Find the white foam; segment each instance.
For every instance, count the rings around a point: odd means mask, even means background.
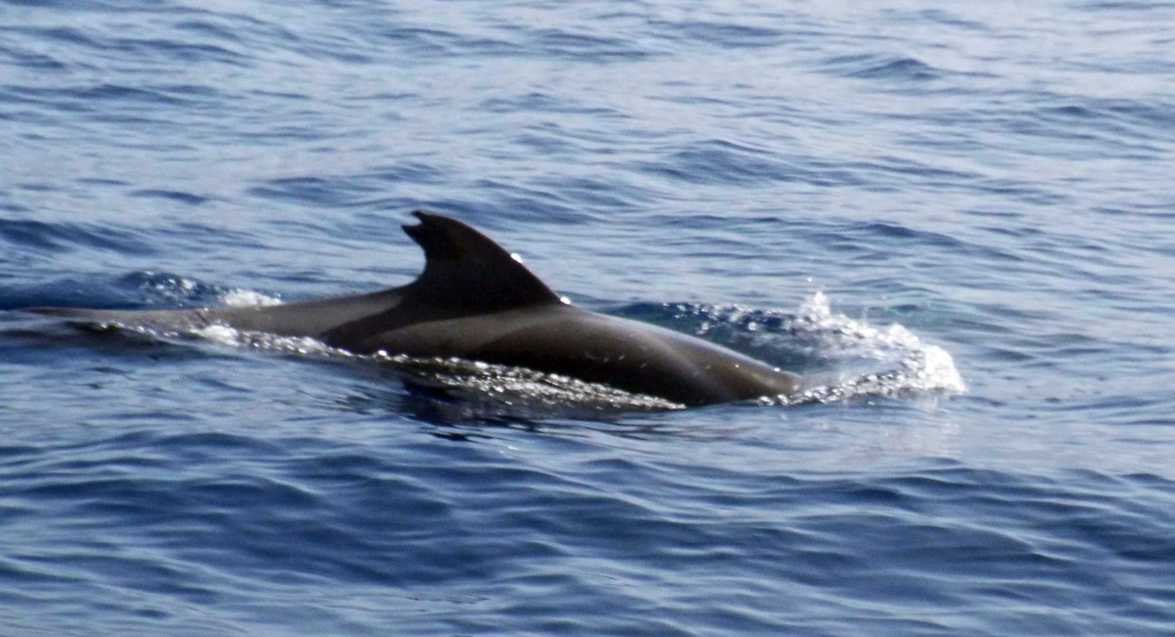
[[[864,318],[853,318],[833,310],[831,301],[823,291],[816,291],[793,312],[771,309],[758,309],[735,305],[713,306],[674,305],[675,319],[696,319],[695,333],[748,352],[759,358],[782,359],[803,368],[809,389],[799,396],[773,398],[768,402],[788,404],[815,401],[825,402],[859,396],[919,393],[964,393],[966,386],[951,355],[940,346],[927,343],[905,326],[898,323],[874,325]]]
[[[168,303],[186,300],[196,292],[199,286],[198,282],[192,279],[171,275],[162,275],[153,271],[147,271],[143,273],[148,280],[141,285],[141,289],[146,291],[160,303]]]
[[[684,408],[680,404],[653,396],[631,393],[608,386],[579,380],[564,375],[452,357],[417,358],[400,355],[389,356],[381,351],[370,358],[392,364],[414,376],[419,382],[457,392],[467,399],[496,402],[502,405],[526,409],[564,407],[572,406],[591,411],[670,410]]]
[[[817,291],[802,304],[791,328],[810,342],[809,349],[817,357],[832,361],[871,360],[882,364],[884,368],[875,372],[843,378],[834,386],[815,388],[816,392],[830,392],[840,397],[868,393],[892,394],[911,391],[961,393],[966,392],[966,386],[952,356],[940,346],[926,343],[902,324],[895,323],[882,327],[875,327],[863,319],[856,319],[832,311],[831,304],[823,291]]]
[[[344,357],[354,356],[346,351],[331,347],[314,338],[282,336],[261,332],[243,331],[224,324],[213,324],[189,330],[191,335],[222,345],[309,356]]]
[[[205,327],[192,330],[193,334],[218,344],[236,347],[242,345],[239,338],[240,331],[225,325],[214,324]]]
[[[221,295],[221,302],[226,305],[234,307],[249,306],[268,306],[279,305],[283,303],[281,299],[277,297],[264,294],[253,290],[234,289],[226,292]]]

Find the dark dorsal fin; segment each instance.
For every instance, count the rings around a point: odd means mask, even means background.
[[[410,293],[419,301],[454,309],[484,311],[500,310],[517,307],[560,302],[560,298],[517,259],[489,238],[462,222],[443,216],[416,210],[413,215],[421,221],[420,225],[403,225],[404,231],[423,248],[426,258],[425,270],[410,287]]]

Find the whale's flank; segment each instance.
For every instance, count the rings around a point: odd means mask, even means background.
[[[508,251],[475,229],[453,218],[416,210],[417,225],[404,225],[404,230],[426,253],[424,272],[407,285],[371,293],[271,306],[136,311],[77,308],[30,308],[26,311],[78,320],[184,331],[221,323],[242,330],[311,337],[360,355],[381,351],[412,356],[450,356],[561,374],[687,405],[704,405],[795,393],[799,387],[799,378],[726,348],[695,337],[639,322],[586,311],[566,303]]]

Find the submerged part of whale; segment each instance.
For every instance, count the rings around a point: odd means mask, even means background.
[[[794,394],[799,388],[798,377],[718,345],[687,335],[636,321],[594,313],[570,305],[504,249],[470,226],[445,216],[417,211],[418,225],[405,225],[403,230],[423,248],[427,260],[422,274],[410,284],[372,293],[280,305],[168,310],[109,310],[74,308],[31,308],[26,311],[88,321],[172,331],[186,331],[217,325],[284,336],[309,337],[356,354],[383,352],[414,357],[455,357],[558,374],[692,406]]]

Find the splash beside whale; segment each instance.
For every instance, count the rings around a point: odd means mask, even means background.
[[[799,377],[702,339],[641,322],[585,311],[566,302],[501,246],[468,225],[442,215],[417,211],[418,225],[404,225],[405,232],[423,248],[427,260],[422,274],[410,284],[377,292],[278,305],[168,310],[111,310],[59,307],[28,308],[24,311],[98,323],[109,323],[171,331],[194,330],[216,325],[283,336],[310,337],[356,354],[383,352],[418,357],[454,357],[557,374],[692,406],[795,394],[800,388]]]

